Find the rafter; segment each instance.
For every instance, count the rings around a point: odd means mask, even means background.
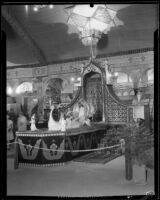
[[[8,7],[2,6],[2,15],[6,20],[12,27],[19,36],[26,42],[33,53],[39,62],[40,65],[46,65],[46,59],[44,54],[40,48],[37,44],[25,29],[23,26],[18,20]]]

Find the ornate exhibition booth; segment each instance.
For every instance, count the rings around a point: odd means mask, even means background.
[[[129,92],[134,92],[133,101],[125,101],[117,94],[121,91],[124,90],[119,83],[115,84],[115,76],[107,76],[110,74],[114,75],[117,70],[120,76],[122,70],[129,69],[128,73],[130,73],[133,81],[133,85],[138,82],[137,76],[141,73],[141,77],[138,78],[145,81],[145,75],[148,69],[152,69],[154,63],[149,63],[148,59],[153,60],[152,51],[148,51],[136,53],[131,55],[135,61],[132,63],[128,63],[130,54],[112,57],[108,57],[107,59],[92,59],[89,61],[82,61],[58,64],[45,67],[38,67],[19,69],[11,69],[7,71],[7,84],[9,88],[12,85],[16,94],[14,98],[15,102],[14,104],[16,113],[21,111],[28,114],[29,119],[31,119],[33,113],[36,113],[38,121],[36,121],[37,130],[31,132],[31,127],[29,123],[27,130],[23,131],[17,131],[16,134],[15,169],[21,164],[43,166],[58,165],[63,164],[79,156],[92,151],[90,149],[97,149],[103,138],[114,129],[124,126],[129,122],[133,122],[133,119],[141,118],[145,119],[146,126],[150,125],[150,107],[149,103],[139,101],[139,92],[137,92],[137,87]],[[83,99],[88,105],[92,105],[94,111],[90,117],[90,121],[89,125],[85,124],[76,126],[71,126],[62,130],[49,130],[48,123],[51,110],[51,104],[58,103],[59,107],[58,112],[66,115],[74,110],[76,106]],[[136,67],[139,67],[135,74],[135,64],[139,61]],[[146,57],[146,61],[142,61],[141,56]],[[127,90],[130,82],[127,82]],[[142,71],[137,71],[140,67]],[[20,91],[28,91],[26,92],[20,93]],[[146,64],[141,63],[146,62]],[[134,69],[132,70],[132,65]]]
[[[31,131],[16,132],[16,145],[15,164],[15,168],[17,168],[19,164],[24,164],[45,165],[47,166],[57,164],[61,164],[72,159],[77,156],[87,153],[88,150],[97,148],[100,141],[103,138],[110,126],[125,125],[129,121],[133,119],[132,113],[133,109],[130,108],[119,99],[115,94],[113,90],[112,85],[106,83],[106,72],[97,61],[91,60],[88,65],[83,67],[81,70],[81,87],[79,85],[76,93],[70,103],[65,104],[61,103],[60,112],[66,113],[73,108],[80,99],[84,100],[89,104],[93,105],[95,109],[90,125],[88,126],[71,127],[63,131],[59,130],[52,131],[45,128],[39,129],[35,131]],[[86,150],[86,151],[82,152],[78,150]]]

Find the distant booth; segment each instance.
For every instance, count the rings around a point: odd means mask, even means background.
[[[81,99],[85,100],[87,103],[92,104],[95,109],[94,115],[92,117],[90,126],[82,126],[84,127],[66,129],[65,131],[51,131],[43,128],[33,132],[29,130],[24,132],[17,132],[16,135],[15,167],[15,169],[18,168],[19,164],[39,166],[43,166],[60,165],[65,163],[73,159],[78,156],[82,155],[89,152],[87,150],[98,148],[99,144],[106,134],[114,128],[125,125],[129,121],[133,120],[133,108],[129,107],[125,104],[116,96],[114,92],[111,84],[106,84],[106,72],[97,61],[91,60],[89,64],[81,69],[81,86],[79,86],[77,91],[70,103],[66,104],[61,103],[60,111],[66,113],[70,110],[72,110],[76,103]],[[86,152],[81,151],[79,150],[86,150]]]

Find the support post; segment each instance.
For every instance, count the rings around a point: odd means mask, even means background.
[[[17,139],[17,135],[15,139],[15,144],[14,157],[14,168],[15,170],[18,169],[19,164],[18,161],[18,145],[20,145],[16,142],[19,141]]]
[[[125,145],[126,143],[125,156],[125,172],[126,180],[132,180],[133,176],[133,169],[132,162],[131,147],[131,143],[130,139],[131,138],[127,139]]]

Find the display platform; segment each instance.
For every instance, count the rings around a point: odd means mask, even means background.
[[[20,164],[38,166],[42,166],[61,165],[68,161],[69,161],[76,157],[85,154],[91,151],[81,152],[77,151],[75,152],[72,150],[84,150],[97,148],[100,141],[102,137],[106,134],[107,126],[106,124],[98,123],[93,123],[90,128],[86,126],[79,128],[69,129],[64,132],[58,131],[49,131],[45,129],[41,129],[33,132],[29,131],[23,132],[16,132],[15,155],[15,161],[14,166],[16,170]]]

